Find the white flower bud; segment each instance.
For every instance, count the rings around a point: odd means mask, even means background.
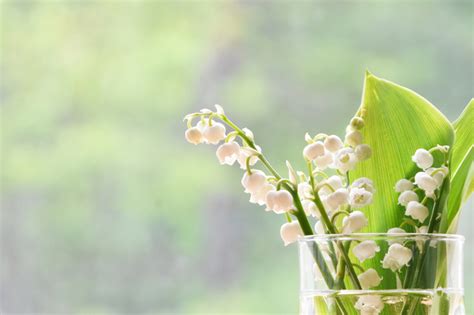
[[[333,155],[332,153],[328,152],[327,151],[324,155],[317,157],[314,160],[314,162],[316,166],[319,170],[324,170],[332,164],[334,160]]]
[[[188,142],[196,145],[202,143],[203,141],[203,136],[201,131],[197,127],[193,127],[188,129],[187,129],[185,133],[185,137]]]
[[[365,144],[360,144],[355,147],[355,155],[358,161],[362,161],[366,160],[370,158],[372,154],[372,151],[369,145]]]
[[[323,235],[321,234],[326,234],[326,232],[323,224],[321,220],[320,220],[315,223],[314,229],[316,233],[316,234]]]
[[[354,211],[349,214],[349,216],[344,217],[342,224],[343,224],[342,231],[345,234],[353,233],[358,231],[368,225],[368,221],[364,214],[360,211]]]
[[[398,202],[400,205],[407,206],[407,204],[411,201],[419,201],[418,195],[414,192],[409,190],[401,193],[398,199]]]
[[[415,162],[418,167],[424,170],[431,167],[433,164],[433,157],[430,152],[424,149],[418,149],[412,157],[412,161]]]
[[[250,201],[251,203],[255,203],[259,205],[264,205],[266,202],[266,197],[269,192],[275,190],[274,186],[268,183],[265,183],[258,191],[251,193],[249,202]]]
[[[423,190],[427,193],[432,193],[438,188],[438,184],[436,180],[425,172],[418,172],[415,176],[415,183],[419,188]]]
[[[360,315],[377,315],[381,313],[384,307],[384,304],[382,298],[378,295],[362,295],[357,301],[355,305],[355,308],[360,311]]]
[[[245,189],[246,194],[247,193],[254,193],[258,191],[265,185],[266,181],[266,177],[265,173],[260,170],[252,170],[252,172],[249,176],[248,172],[245,172],[242,178],[241,183]]]
[[[212,144],[216,144],[220,142],[221,140],[225,139],[226,135],[225,133],[226,131],[225,126],[222,124],[217,122],[213,122],[211,126],[207,126],[204,131],[203,135],[207,142],[211,143]]]
[[[416,201],[410,201],[407,205],[405,215],[410,216],[414,219],[420,221],[422,224],[429,215],[429,210],[427,207],[420,203]]]
[[[353,130],[359,130],[363,128],[365,124],[363,119],[359,117],[355,117],[351,119],[350,125]]]
[[[412,253],[411,249],[405,247],[400,244],[397,243],[390,245],[389,249],[382,262],[383,268],[390,269],[393,271],[396,271],[400,269],[404,266],[408,264],[412,257]]]
[[[371,288],[376,287],[381,283],[382,279],[378,274],[375,269],[371,268],[369,268],[369,269],[362,273],[358,275],[358,278],[361,285],[362,289],[366,290]]]
[[[251,130],[247,128],[243,128],[242,130],[247,137],[252,140],[254,140],[254,135],[252,131]]]
[[[345,143],[349,144],[351,147],[355,147],[361,144],[362,142],[362,135],[359,131],[355,130],[353,130],[346,134],[345,141]]]
[[[221,106],[217,104],[215,104],[216,112],[217,113],[221,115],[225,115],[225,113],[222,107],[223,106]]]
[[[394,228],[392,228],[387,231],[387,234],[405,234],[406,232],[406,231],[400,228],[396,227]],[[402,244],[403,242],[403,240],[400,240],[396,239],[394,240],[389,240],[388,243],[390,245],[397,243]]]
[[[343,147],[343,143],[341,139],[337,136],[335,135],[331,135],[325,138],[324,145],[327,150],[331,152],[335,152],[342,148]]]
[[[334,157],[334,163],[333,167],[339,170],[344,173],[350,170],[354,169],[355,165],[356,165],[357,159],[355,156],[353,149],[349,148],[343,148],[336,152],[335,156]]]
[[[310,215],[319,219],[321,215],[319,210],[314,202],[310,200],[305,199],[303,200],[302,201],[302,205],[306,215]]]
[[[368,178],[364,177],[362,177],[357,179],[351,184],[352,189],[353,188],[362,188],[372,193],[376,192],[373,186],[373,181]]]
[[[280,233],[281,237],[284,242],[285,247],[286,246],[294,242],[299,238],[297,237],[303,236],[303,232],[300,226],[298,221],[291,221],[293,222],[286,223],[281,226]]]
[[[324,146],[322,142],[321,141],[317,141],[317,142],[309,144],[305,147],[303,151],[303,155],[307,160],[311,161],[320,156],[323,156],[325,152]]]
[[[412,182],[406,179],[401,179],[396,183],[395,187],[395,191],[400,193],[408,190],[412,190],[414,187],[414,186]]]
[[[327,196],[326,202],[329,207],[331,210],[335,210],[339,208],[339,207],[348,203],[348,199],[349,195],[348,190],[344,188],[339,188],[334,192]]]
[[[353,188],[350,190],[349,197],[349,204],[354,208],[359,208],[363,207],[372,203],[372,198],[373,194],[370,192],[362,188]]]
[[[283,213],[288,211],[292,209],[293,207],[293,200],[291,195],[288,191],[284,190],[279,190],[281,191],[271,191],[267,193],[266,197],[267,211],[273,210],[276,213]]]
[[[226,143],[223,144],[219,146],[216,152],[216,155],[221,165],[227,164],[229,165],[233,165],[236,160],[237,160],[240,153],[240,147],[238,143],[233,141],[232,142]]]
[[[380,247],[377,245],[375,241],[371,240],[365,240],[357,245],[352,249],[353,253],[359,260],[361,262],[374,257],[376,253],[380,251]]]

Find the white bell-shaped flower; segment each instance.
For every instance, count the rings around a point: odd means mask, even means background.
[[[360,311],[360,315],[377,315],[381,313],[384,307],[384,304],[382,298],[378,295],[361,295],[355,304],[355,308]]]
[[[436,180],[428,174],[424,172],[418,172],[415,176],[415,183],[419,188],[423,190],[427,193],[432,193],[438,188],[438,184]]]
[[[378,274],[375,269],[371,268],[369,268],[364,272],[358,275],[358,278],[361,285],[362,289],[366,290],[371,288],[376,287],[381,283],[382,279]]]
[[[185,133],[185,137],[188,142],[196,145],[202,143],[203,141],[203,136],[201,131],[196,127],[192,127],[188,129],[187,129]]]
[[[368,205],[372,203],[372,199],[373,195],[372,193],[363,188],[351,188],[349,195],[349,204],[354,208],[361,208]]]
[[[276,213],[283,213],[288,211],[292,209],[293,207],[293,200],[291,195],[288,191],[284,190],[280,190],[278,191],[271,191],[267,193],[266,197],[267,211],[273,210]]]
[[[375,241],[371,240],[366,240],[364,241],[363,241],[357,245],[352,249],[353,253],[359,260],[361,262],[374,257],[376,253],[380,251],[380,248]]]
[[[430,152],[424,149],[418,149],[412,157],[412,161],[415,162],[418,167],[424,170],[431,167],[433,164],[433,157]]]
[[[387,231],[387,234],[403,234],[407,233],[404,229],[396,227],[394,228],[392,228]],[[404,240],[395,238],[393,239],[388,240],[388,244],[390,245],[396,243],[402,244]]]
[[[343,143],[341,139],[338,136],[334,135],[329,135],[324,141],[324,145],[327,150],[334,153],[343,147]]]
[[[363,139],[362,135],[359,131],[355,130],[352,130],[346,134],[345,141],[348,144],[352,147],[354,147],[354,148],[362,143],[362,139]]]
[[[411,249],[407,248],[400,244],[394,242],[389,248],[382,262],[383,268],[390,269],[393,271],[397,271],[409,263],[413,255]]]
[[[415,192],[409,190],[401,193],[398,199],[398,202],[400,205],[407,206],[407,204],[411,201],[419,201],[419,197],[418,196]]]
[[[437,184],[437,188],[439,188],[442,184],[449,172],[449,169],[445,166],[443,166],[439,168],[430,168],[426,170],[426,173],[431,176],[433,177]]]
[[[355,153],[355,155],[358,161],[363,161],[369,159],[372,155],[372,150],[369,145],[365,144],[361,144],[356,146],[354,151]]]
[[[255,203],[259,205],[264,205],[266,202],[266,197],[269,192],[275,190],[274,186],[267,182],[257,191],[251,193],[249,202],[250,201],[251,203]]]
[[[308,216],[310,215],[317,218],[320,218],[321,215],[319,210],[316,205],[312,200],[305,199],[301,201],[301,202],[306,215]]]
[[[241,183],[244,188],[246,193],[254,193],[258,191],[265,185],[266,181],[266,176],[264,172],[260,170],[252,170],[250,176],[247,171],[244,174],[242,178]]]
[[[396,183],[395,187],[395,191],[401,193],[408,190],[412,190],[414,187],[413,183],[409,180],[405,179],[401,179]]]
[[[353,233],[358,231],[368,225],[368,221],[364,214],[360,211],[354,211],[349,214],[349,216],[344,217],[343,221],[342,222],[342,232],[345,234]]]
[[[331,152],[327,151],[326,151],[324,155],[316,157],[314,160],[314,162],[316,166],[319,170],[324,170],[332,164],[333,164],[334,160],[333,154]]]
[[[221,165],[227,164],[229,165],[233,165],[237,159],[240,153],[240,147],[238,143],[233,141],[231,142],[225,143],[219,146],[216,152],[216,155]]]
[[[407,205],[405,215],[410,216],[414,219],[419,221],[423,223],[429,215],[429,210],[427,207],[420,203],[416,201],[410,201]]]
[[[288,223],[284,223],[281,227],[280,232],[281,237],[284,242],[285,247],[286,246],[296,241],[299,237],[304,235],[298,221],[293,221]]]
[[[326,196],[330,194],[334,191],[338,189],[343,187],[343,181],[342,177],[337,175],[333,175],[328,178],[320,183],[319,195],[322,196]],[[330,188],[325,185],[328,185],[332,188]]]
[[[357,163],[357,159],[352,148],[344,148],[342,149],[341,149],[335,153],[333,167],[344,173],[353,169]]]
[[[303,155],[307,160],[312,161],[316,158],[324,155],[325,153],[325,149],[323,144],[321,141],[317,141],[317,142],[309,144],[305,147],[303,151]]]
[[[345,188],[339,188],[334,192],[328,195],[326,201],[327,205],[329,206],[330,210],[335,210],[344,205],[348,203],[349,193],[347,189]]]
[[[207,126],[204,130],[203,135],[205,139],[208,143],[215,144],[219,143],[221,140],[225,139],[226,135],[226,131],[225,126],[221,123],[217,122],[213,122],[211,126]]]
[[[376,192],[375,191],[373,183],[373,181],[368,178],[364,177],[363,177],[356,179],[351,185],[352,188],[362,188],[372,193]]]

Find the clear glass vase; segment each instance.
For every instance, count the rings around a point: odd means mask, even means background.
[[[368,315],[385,314],[396,315],[401,314],[460,315],[465,314],[463,299],[463,237],[458,235],[444,234],[421,234],[410,233],[390,234],[357,233],[348,235],[318,235],[299,238],[300,280],[300,314],[359,314]],[[367,277],[361,276],[364,272]]]

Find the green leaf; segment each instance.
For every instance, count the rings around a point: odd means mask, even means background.
[[[457,220],[461,206],[467,199],[472,192],[474,187],[474,168],[473,164],[474,152],[473,146],[474,146],[473,130],[474,116],[474,99],[472,99],[466,107],[460,116],[453,124],[455,132],[455,141],[452,148],[452,152],[450,164],[451,182],[451,190],[448,199],[448,203],[446,212],[443,217],[440,231],[443,232],[455,233],[457,228]]]
[[[369,219],[369,225],[364,232],[386,232],[389,228],[398,227],[404,218],[404,208],[398,205],[398,195],[394,190],[395,183],[400,179],[413,177],[419,170],[410,158],[418,148],[430,149],[438,144],[452,146],[454,138],[454,131],[448,119],[435,107],[428,101],[413,91],[383,79],[378,78],[367,71],[365,79],[362,103],[357,115],[363,118],[365,122],[365,126],[361,131],[364,137],[364,142],[372,147],[372,158],[358,164],[356,169],[349,174],[351,182],[360,177],[367,177],[373,180],[376,191],[372,204],[362,209]],[[383,287],[390,287],[394,279],[392,273],[380,268],[380,262],[371,262],[364,263],[364,267],[374,267],[383,277]]]

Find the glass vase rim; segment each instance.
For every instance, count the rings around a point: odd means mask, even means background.
[[[429,233],[376,233],[372,232],[370,233],[330,234],[319,234],[302,236],[298,237],[298,242],[303,243],[313,241],[332,241],[337,240],[341,241],[356,240],[371,240],[376,239],[380,240],[387,239],[393,240],[394,239],[421,239],[425,240],[427,239],[439,241],[456,241],[465,242],[465,237],[459,234]]]

